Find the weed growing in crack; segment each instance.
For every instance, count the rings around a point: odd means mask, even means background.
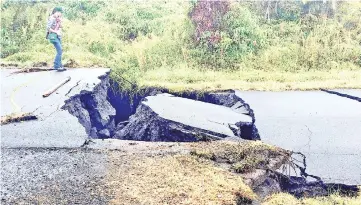
[[[290,154],[285,150],[268,145],[261,142],[244,142],[240,143],[230,142],[205,142],[203,143],[194,144],[191,154],[200,158],[211,160],[217,163],[224,163],[230,165],[230,169],[238,173],[247,173],[252,171],[258,168],[266,168],[269,164],[271,158],[276,158],[282,156]]]

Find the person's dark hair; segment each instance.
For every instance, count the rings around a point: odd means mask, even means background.
[[[62,14],[63,11],[61,7],[55,7],[52,12],[52,14],[56,13],[57,12],[61,12]]]

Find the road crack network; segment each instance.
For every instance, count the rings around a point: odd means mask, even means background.
[[[307,125],[304,126],[308,129],[309,133],[310,134],[306,137],[308,137],[308,142],[304,145],[307,146],[309,150],[310,149],[311,139],[312,134],[313,134]]]
[[[77,85],[75,85],[69,89],[69,91],[64,95],[67,96],[69,95],[67,94],[71,94],[70,93],[74,88],[78,86],[81,80],[80,80],[75,84]]]

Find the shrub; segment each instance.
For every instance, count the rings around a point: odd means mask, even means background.
[[[223,25],[219,27],[219,30],[214,32],[209,31],[202,34],[199,45],[198,44],[192,52],[195,59],[197,59],[199,63],[208,67],[217,68],[219,69],[234,68],[239,61],[246,55],[252,53],[256,53],[266,45],[265,37],[259,25],[258,17],[253,14],[245,7],[240,6],[240,4],[234,4],[228,12],[223,16],[221,21]],[[219,38],[216,40],[212,41],[212,38]]]

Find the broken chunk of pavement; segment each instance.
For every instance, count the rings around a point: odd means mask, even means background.
[[[0,81],[2,90],[1,101],[1,116],[7,116],[15,112],[14,108],[19,107],[20,111],[24,113],[30,113],[35,116],[38,120],[30,120],[17,123],[13,122],[1,126],[1,148],[32,147],[60,147],[65,148],[76,147],[80,147],[89,136],[77,116],[72,115],[68,110],[61,109],[65,101],[69,100],[69,96],[76,96],[82,93],[89,93],[93,92],[95,88],[94,84],[99,84],[101,81],[100,77],[109,73],[109,69],[70,69],[66,73],[46,72],[19,73],[15,75],[8,75],[15,70],[1,69]],[[45,89],[66,78],[67,76],[71,76],[71,80],[57,90],[58,94],[54,94],[44,99],[41,95]],[[100,115],[99,118],[106,119],[111,111],[106,110],[106,115]],[[83,111],[81,104],[73,109]],[[108,133],[104,129],[103,133],[106,137]],[[107,120],[107,122],[102,122],[110,124],[112,120]],[[89,112],[84,112],[88,116],[90,119]],[[88,103],[98,102],[94,100]],[[105,108],[100,102],[99,104]],[[83,105],[88,107],[88,104]]]
[[[133,140],[156,141],[189,141],[212,140],[227,138],[241,137],[243,131],[248,132],[254,128],[251,116],[242,112],[238,112],[233,108],[213,104],[175,96],[164,93],[146,97],[139,105],[135,114],[130,117],[129,122],[125,127],[120,127],[112,138]],[[239,103],[237,107],[243,107]]]

